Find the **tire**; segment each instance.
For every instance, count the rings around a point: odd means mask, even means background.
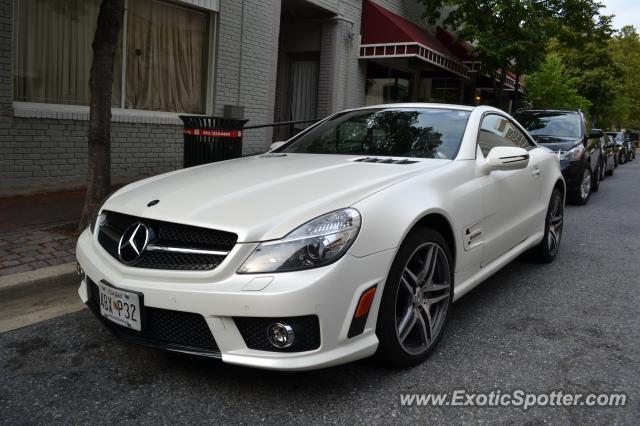
[[[573,204],[580,205],[586,205],[590,198],[592,186],[591,181],[591,173],[590,169],[585,167],[577,192],[570,194],[570,200]],[[590,183],[587,186],[587,177]]]
[[[620,166],[621,165],[625,164],[626,160],[626,156],[624,152],[620,152],[619,158],[618,162]]]
[[[534,260],[544,263],[551,263],[555,258],[559,250],[562,234],[564,205],[561,191],[557,188],[554,188],[549,203],[548,209],[546,214],[544,236],[540,244],[531,250]]]
[[[615,167],[610,170],[605,172],[605,175],[609,176],[613,176]]]
[[[602,161],[601,159],[599,171],[600,171],[600,181],[602,181],[606,178],[605,171],[606,166],[605,161]]]
[[[377,321],[376,332],[380,343],[376,354],[377,358],[386,364],[397,367],[408,367],[416,365],[424,361],[438,344],[448,321],[452,303],[454,268],[450,248],[441,234],[431,228],[419,228],[408,236],[399,249],[393,262],[385,284]],[[430,267],[424,268],[427,263]]]
[[[591,192],[594,193],[598,192],[600,183],[601,168],[599,164],[598,165],[597,169],[595,173],[592,173],[591,182]]]

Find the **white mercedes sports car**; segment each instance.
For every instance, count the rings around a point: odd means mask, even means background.
[[[325,367],[377,354],[388,363],[406,367],[423,361],[442,337],[453,302],[527,249],[545,263],[555,259],[562,234],[565,187],[556,155],[538,145],[512,117],[495,108],[432,104],[393,104],[350,110],[330,116],[285,143],[276,143],[266,154],[185,169],[143,180],[120,189],[105,202],[94,222],[78,239],[77,256],[81,277],[80,296],[105,326],[122,339],[168,350],[221,358],[224,362],[268,369],[299,370]]]

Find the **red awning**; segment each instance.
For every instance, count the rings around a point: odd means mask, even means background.
[[[473,51],[473,47],[470,43],[463,41],[459,41],[454,34],[441,27],[437,27],[436,38],[458,57],[462,62],[474,62],[479,61],[477,54]]]
[[[436,37],[423,28],[386,9],[370,0],[363,0],[362,24],[361,31],[362,38],[360,52],[360,58],[367,58],[416,57],[437,66],[464,77],[468,77],[468,68],[442,43]]]
[[[464,41],[460,41],[456,39],[455,35],[441,27],[438,27],[436,35],[439,41],[443,43],[448,49],[468,67],[470,71],[480,71],[481,59],[473,50],[473,46],[469,43]],[[512,90],[515,88],[515,75],[508,71],[505,81],[505,85]],[[499,68],[498,70],[492,74],[496,81],[500,81],[500,77],[502,72]],[[520,81],[520,91],[523,91],[523,85]],[[490,78],[492,77],[488,74],[484,74]]]

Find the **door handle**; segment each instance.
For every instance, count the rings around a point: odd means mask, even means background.
[[[532,175],[537,176],[538,176],[542,173],[541,172],[540,168],[536,168],[538,167],[534,168],[533,173],[532,171]]]

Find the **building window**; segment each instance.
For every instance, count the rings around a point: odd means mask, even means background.
[[[462,80],[459,78],[432,78],[431,97],[430,102],[438,102],[443,103],[458,104],[462,103]]]
[[[408,102],[410,99],[410,89],[411,75],[407,73],[380,65],[370,61],[367,65],[367,76],[365,90],[366,95],[365,102],[366,105],[374,105],[379,104]]]
[[[117,52],[114,73],[113,106],[122,108],[174,112],[204,113],[206,102],[211,14],[206,12],[159,0],[126,0],[126,31],[122,31]],[[89,105],[89,80],[92,56],[91,43],[94,35],[100,0],[16,0],[15,19],[15,59],[14,88],[16,101],[80,105]]]

